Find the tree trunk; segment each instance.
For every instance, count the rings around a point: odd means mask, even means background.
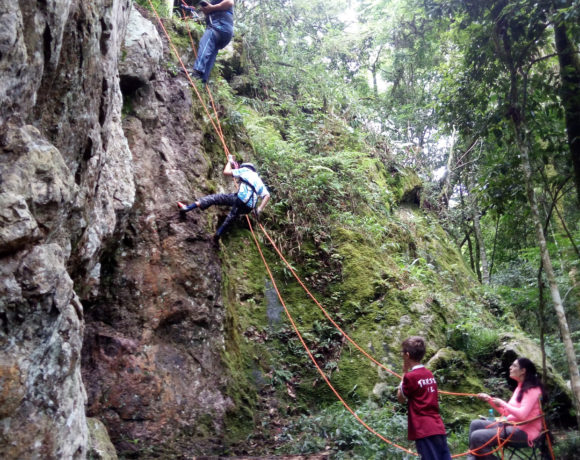
[[[473,249],[471,239],[469,235],[468,235],[466,239],[468,244],[468,248],[470,259],[470,264],[471,268],[474,273],[477,273],[475,265],[474,257],[473,253]]]
[[[527,194],[541,255],[541,259],[550,289],[554,308],[558,321],[560,333],[563,343],[570,373],[574,404],[578,425],[580,428],[580,376],[573,343],[570,332],[564,308],[546,242],[545,235],[539,212],[534,188],[531,164],[527,142],[521,133],[522,129],[516,118],[513,124],[518,148],[522,159],[522,164]]]
[[[454,153],[456,137],[457,132],[455,126],[453,127],[447,163],[444,175],[443,176],[440,181],[442,185],[442,190],[439,196],[438,202],[444,201],[445,208],[449,208],[449,196],[451,193],[452,188],[451,185],[451,173],[455,160]]]
[[[497,44],[497,51],[502,55],[501,59],[509,70],[511,80],[508,98],[510,104],[508,117],[512,122],[517,148],[521,156],[521,165],[523,172],[527,195],[535,228],[543,266],[549,286],[554,308],[558,321],[560,333],[564,347],[571,379],[571,386],[578,427],[580,427],[580,375],[573,342],[570,333],[564,307],[559,290],[546,242],[545,235],[536,200],[528,140],[524,115],[525,115],[527,95],[527,73],[524,77],[522,101],[524,101],[520,107],[518,75],[521,75],[521,68],[513,58],[510,38],[507,33],[507,28],[500,27],[498,22],[497,34],[501,40]]]
[[[489,276],[490,282],[491,284],[492,271],[493,271],[495,256],[497,244],[498,235],[499,221],[500,223],[501,213],[500,215],[498,211],[498,215],[496,219],[496,223],[495,227],[493,244],[492,249],[492,254],[491,261],[489,265]]]
[[[565,114],[567,136],[574,173],[578,204],[580,204],[580,59],[573,43],[568,37],[565,24],[559,24],[554,27],[556,49],[558,53],[561,82],[561,88],[560,95]]]
[[[542,262],[540,262],[540,267],[538,273],[539,307],[539,323],[540,341],[540,345],[542,356],[542,376],[543,382],[547,382],[547,365],[546,361],[545,340],[545,322],[544,313],[545,309],[544,288],[544,283],[542,278],[543,266]]]
[[[476,236],[475,239],[475,264],[476,272],[478,280],[481,284],[482,278],[480,260],[480,250],[479,241]]]
[[[489,284],[489,274],[488,265],[483,236],[481,231],[479,210],[474,207],[472,211],[472,218],[474,227],[474,231],[475,237],[477,241],[477,245],[479,249],[479,258],[481,269],[481,282],[485,285]]]
[[[478,251],[478,274],[480,274],[480,280],[482,284],[487,285],[489,284],[489,272],[485,246],[480,224],[480,210],[472,191],[473,187],[472,186],[473,182],[471,173],[468,173],[468,197],[472,220],[473,224],[474,234],[476,240]]]

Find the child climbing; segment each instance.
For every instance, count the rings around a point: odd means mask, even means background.
[[[270,195],[267,189],[252,163],[242,163],[238,169],[234,169],[236,164],[232,155],[228,155],[228,160],[222,173],[227,176],[233,176],[238,189],[236,193],[226,194],[215,194],[206,196],[195,201],[194,203],[187,205],[181,202],[177,202],[178,207],[182,217],[189,211],[197,208],[204,210],[213,205],[224,205],[231,206],[230,212],[221,226],[219,227],[214,236],[214,240],[218,240],[224,231],[230,224],[235,217],[247,214],[253,211],[258,218],[270,199]]]

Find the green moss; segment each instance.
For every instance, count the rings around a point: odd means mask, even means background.
[[[348,398],[350,402],[359,402],[366,399],[370,396],[375,385],[379,380],[379,376],[377,366],[369,361],[368,359],[352,346],[349,346],[344,349],[338,364],[338,371],[333,374],[332,382],[343,396]],[[370,344],[358,337],[354,341],[367,348],[373,348],[367,346]]]
[[[133,114],[134,110],[133,103],[134,103],[133,98],[132,96],[128,94],[124,94],[123,96],[122,117],[124,119],[128,116],[132,114]]]
[[[247,232],[234,229],[225,239],[228,250],[222,252],[223,264],[223,294],[226,311],[226,338],[223,359],[229,374],[227,393],[234,403],[233,408],[227,413],[225,421],[229,442],[235,442],[247,436],[254,428],[254,413],[256,409],[258,391],[261,383],[257,376],[265,372],[264,368],[271,360],[267,349],[258,346],[243,335],[252,327],[258,333],[266,328],[263,311],[263,268],[251,241]]]
[[[408,168],[396,168],[390,176],[388,180],[389,185],[395,197],[397,202],[414,203],[419,204],[419,192],[422,187],[422,182],[415,172]]]
[[[378,251],[374,241],[357,232],[343,228],[337,228],[334,237],[338,249],[337,251],[342,260],[342,280],[341,288],[346,294],[346,300],[356,304],[374,298],[375,294],[379,295],[387,285],[381,281],[388,278],[389,259]]]
[[[428,366],[434,371],[441,389],[463,393],[484,392],[487,375],[479,375],[480,366],[473,361],[486,358],[497,349],[497,333],[477,335],[476,353],[470,353],[469,346],[451,341],[458,327],[470,323],[496,331],[500,326],[488,311],[489,303],[463,258],[434,217],[424,213],[414,201],[421,186],[419,178],[409,170],[387,171],[381,163],[356,152],[336,151],[315,162],[313,178],[300,178],[309,191],[337,187],[356,196],[357,191],[349,182],[349,166],[368,179],[371,199],[362,199],[356,209],[336,206],[328,213],[319,212],[323,204],[306,201],[299,193],[273,197],[269,224],[285,238],[289,235],[299,241],[299,253],[292,263],[313,293],[353,340],[390,369],[401,372],[400,344],[409,335],[421,335],[426,337]],[[234,438],[241,439],[251,430],[250,424],[267,418],[256,394],[263,390],[277,399],[280,407],[288,407],[288,413],[314,412],[332,405],[336,398],[311,363],[282,309],[248,231],[239,227],[229,233],[224,242],[227,250],[222,251],[224,295],[228,315],[226,351],[224,355],[232,380],[228,390],[237,407],[228,414],[227,428]],[[390,391],[399,383],[397,378],[379,369],[348,342],[329,332],[333,328],[266,243],[262,248],[287,307],[303,337],[339,394],[355,407],[377,397],[382,387]],[[281,138],[282,121],[261,116],[255,110],[240,106],[239,111],[249,137],[243,141],[246,153],[250,149],[261,167],[279,188],[288,187],[288,178],[281,175],[293,169],[301,147]],[[446,425],[464,429],[478,413],[486,414],[486,405],[476,399],[441,395],[441,409]],[[318,221],[298,229],[289,216],[298,212],[310,213]],[[216,166],[224,161],[220,147],[207,142],[207,153]],[[296,398],[289,396],[286,384],[294,387]],[[447,345],[454,345],[462,351],[450,349]]]
[[[203,31],[201,27],[189,21],[174,20],[168,23],[169,24],[166,28],[172,42],[180,56],[182,56],[193,53]],[[172,49],[171,51],[171,61],[177,64],[179,62]]]

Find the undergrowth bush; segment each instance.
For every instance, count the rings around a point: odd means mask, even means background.
[[[279,449],[279,453],[307,454],[331,451],[333,459],[410,459],[416,457],[384,441],[369,431],[361,424],[338,401],[315,415],[302,416],[290,424],[277,439],[282,445]],[[407,440],[407,412],[399,412],[395,406],[378,406],[373,402],[368,401],[356,407],[356,413],[363,421],[388,440],[414,452],[416,451],[414,443]],[[466,452],[468,432],[462,428],[458,431],[448,431],[448,444],[453,453]]]
[[[557,435],[553,446],[555,457],[560,460],[577,460],[580,450],[580,433],[577,431],[569,431]]]
[[[160,17],[166,18],[171,16],[172,11],[168,6],[166,1],[162,0],[151,0],[151,2],[148,0],[134,0],[137,4],[151,10],[151,4],[155,10]]]
[[[371,433],[363,426],[344,408],[342,404],[337,402],[315,415],[302,416],[286,428],[279,438],[283,445],[280,449],[280,453],[308,454],[329,450],[333,452],[332,458],[340,459],[353,458],[369,459],[374,458],[407,458],[408,454],[386,443]],[[370,426],[388,439],[414,451],[414,446],[407,441],[407,427],[406,414],[394,412],[394,408],[378,407],[372,403],[367,402],[359,406],[356,411],[357,415]]]
[[[453,349],[464,351],[469,359],[473,361],[484,361],[492,357],[499,343],[499,338],[498,331],[494,329],[483,328],[481,323],[466,322],[457,324],[448,329],[448,343]]]
[[[242,116],[262,174],[275,198],[276,223],[287,229],[286,234],[298,245],[309,239],[318,243],[328,241],[337,222],[349,222],[364,223],[366,216],[380,216],[387,219],[395,196],[386,186],[384,165],[347,141],[352,137],[345,126],[338,125],[323,115],[317,116],[316,123],[302,121],[309,129],[295,129],[296,125],[301,123],[304,113],[287,113],[282,117],[271,107],[261,107],[257,109],[248,105],[241,105],[237,113]],[[324,135],[332,125],[334,143],[332,148],[323,148],[312,140]],[[376,232],[376,222],[369,222],[369,231]],[[294,128],[289,131],[284,127],[288,124]]]

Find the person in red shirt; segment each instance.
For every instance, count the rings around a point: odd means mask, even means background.
[[[437,383],[431,372],[421,363],[426,351],[425,341],[422,337],[414,336],[406,339],[402,344],[403,370],[404,375],[398,390],[397,396],[400,403],[407,402],[408,410],[408,439],[415,441],[417,450],[422,460],[450,460],[451,456],[447,443],[446,431],[439,412]]]
[[[484,393],[477,394],[479,398],[487,402],[503,416],[506,417],[506,424],[500,424],[500,437],[503,441],[509,437],[508,444],[531,444],[539,435],[542,429],[540,398],[545,396],[545,391],[539,375],[533,362],[527,358],[518,358],[511,365],[509,369],[509,377],[518,383],[513,395],[508,402],[490,396]],[[488,420],[475,420],[471,422],[469,436],[469,446],[473,452],[466,459],[490,460],[498,458],[489,453],[497,447],[498,424]],[[508,422],[522,423],[526,421],[530,422],[511,427]]]

